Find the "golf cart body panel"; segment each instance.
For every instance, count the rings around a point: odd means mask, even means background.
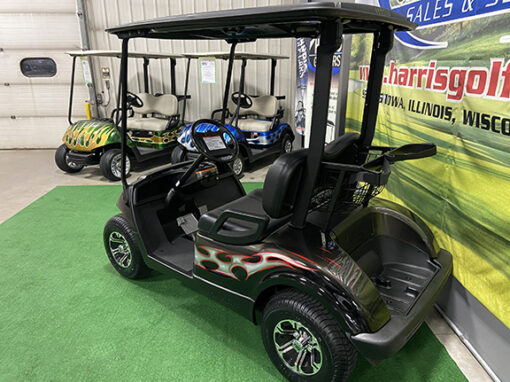
[[[98,120],[82,120],[74,123],[67,129],[62,140],[70,150],[84,152],[91,152],[99,148],[113,144],[120,144],[121,139],[118,130],[112,121]]]
[[[452,270],[452,256],[438,246],[431,231],[418,216],[398,204],[375,198],[387,182],[391,172],[390,165],[403,160],[424,158],[435,154],[437,148],[432,144],[405,145],[400,148],[372,146],[386,55],[392,46],[394,31],[414,29],[415,25],[402,16],[385,9],[357,4],[308,3],[285,6],[242,9],[162,18],[108,29],[122,39],[122,147],[124,158],[127,152],[127,90],[128,40],[136,37],[170,39],[222,39],[232,43],[221,120],[199,120],[186,130],[183,145],[192,142],[199,154],[196,160],[179,163],[157,171],[131,184],[122,176],[124,190],[118,202],[119,208],[136,235],[143,262],[138,264],[169,274],[180,273],[202,292],[233,302],[232,308],[256,323],[262,323],[265,346],[279,346],[274,339],[286,330],[270,325],[271,338],[264,335],[272,301],[289,290],[300,292],[301,301],[311,297],[335,319],[348,343],[370,360],[377,361],[396,353],[421,325]],[[276,37],[319,37],[310,147],[281,155],[270,167],[262,189],[247,194],[227,164],[250,139],[233,124],[224,124],[236,43]],[[361,132],[341,135],[324,148],[333,55],[346,33],[374,33],[374,41]],[[121,264],[107,247],[107,253],[114,266]],[[125,277],[135,277],[137,273],[127,273],[116,267]],[[282,372],[281,357],[273,361]],[[314,352],[310,349],[310,364],[314,362]],[[294,339],[305,335],[294,331]],[[110,234],[111,226],[106,225],[105,234]]]

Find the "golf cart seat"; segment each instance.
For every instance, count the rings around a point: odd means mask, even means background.
[[[198,227],[199,233],[218,242],[229,244],[244,245],[255,243],[260,241],[265,237],[275,231],[289,221],[295,203],[303,166],[308,150],[298,150],[279,157],[270,168],[266,176],[263,189],[258,189],[240,198],[221,206],[202,215],[199,220]]]
[[[143,107],[138,107],[132,106],[136,116],[128,119],[128,129],[131,130],[154,131],[162,131],[166,130],[172,118],[178,115],[178,100],[176,96],[172,94],[164,94],[157,96],[146,93],[138,93],[137,95],[143,102]],[[158,118],[153,116],[149,116],[143,119],[142,115],[151,115],[154,114],[158,114],[168,118]]]
[[[238,123],[238,128],[242,131],[268,132],[271,128],[273,124],[273,120],[278,112],[278,101],[276,97],[271,95],[264,95],[266,96],[251,97],[253,104],[248,108],[239,108],[239,116],[251,116],[251,118],[239,118]],[[230,113],[234,115],[237,105],[231,100],[229,100],[228,108]],[[252,118],[256,116],[264,118],[266,119],[260,119]]]

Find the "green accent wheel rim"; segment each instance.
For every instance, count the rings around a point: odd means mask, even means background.
[[[114,231],[109,236],[109,248],[113,258],[117,265],[124,269],[129,268],[132,262],[132,255],[129,244],[126,239],[120,232]]]
[[[316,338],[309,329],[296,320],[286,319],[278,322],[273,331],[273,339],[276,351],[287,367],[296,373],[305,376],[311,376],[317,374],[320,370],[322,366],[323,360],[322,350]]]

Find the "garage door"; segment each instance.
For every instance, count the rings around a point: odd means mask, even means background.
[[[56,148],[61,142],[61,138],[68,124],[67,115],[71,67],[71,58],[64,53],[68,50],[80,49],[79,23],[76,14],[76,4],[74,0],[0,0],[0,7],[0,100],[0,149],[13,148]],[[85,116],[84,102],[88,97],[88,90],[84,84],[80,69],[77,69],[74,109],[76,117]]]

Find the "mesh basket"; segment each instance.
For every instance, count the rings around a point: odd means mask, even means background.
[[[389,174],[384,173],[384,168],[374,169],[370,170],[363,166],[342,165],[340,164],[332,168],[326,167],[320,174],[318,184],[320,186],[315,189],[311,202],[311,209],[325,211],[351,210],[361,205],[367,205],[370,199],[380,193],[384,188]],[[375,150],[368,153],[365,163],[372,162],[382,156],[380,150]]]

